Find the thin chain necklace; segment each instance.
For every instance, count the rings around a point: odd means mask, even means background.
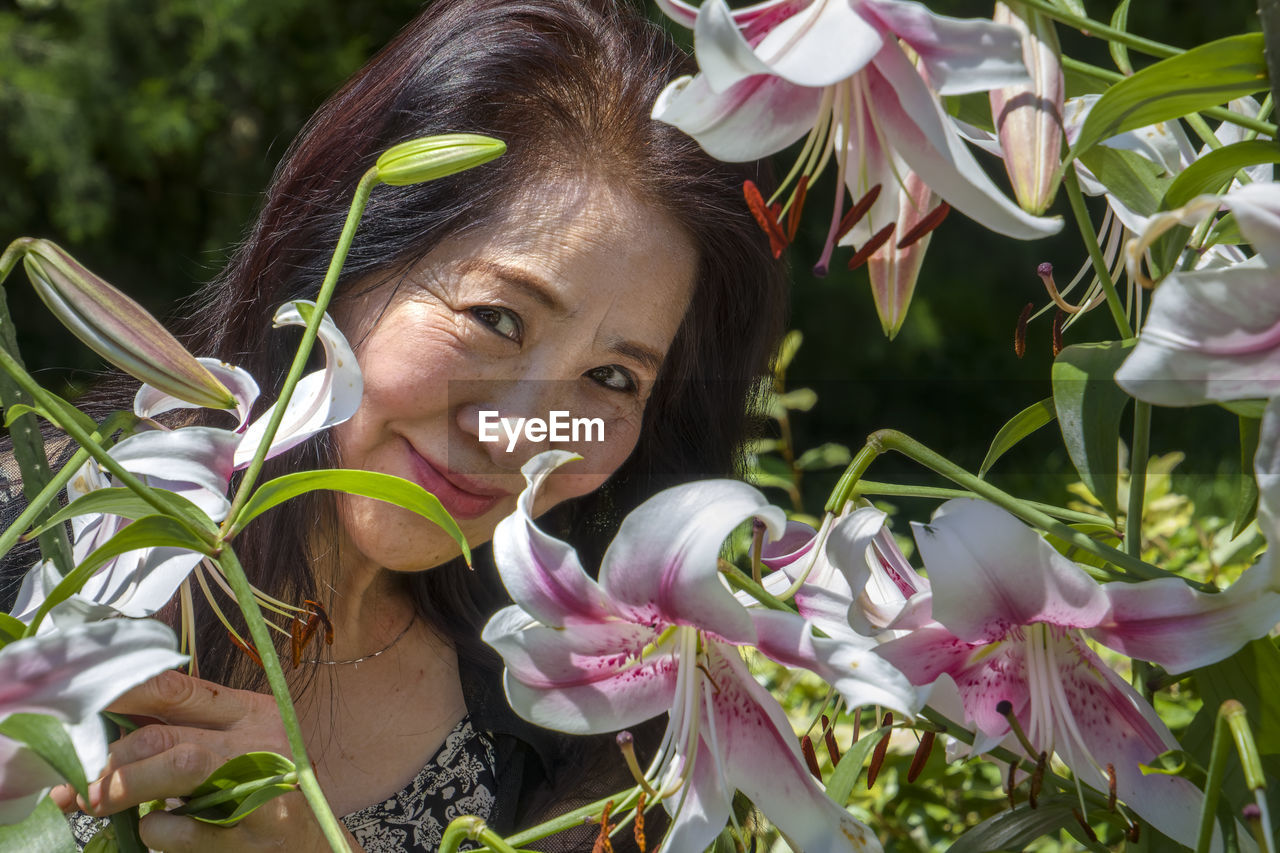
[[[301,661],[299,663],[327,665],[340,665],[355,664],[378,657],[391,649],[404,637],[417,621],[416,614],[399,634],[380,650],[358,658],[339,660],[313,659]]]

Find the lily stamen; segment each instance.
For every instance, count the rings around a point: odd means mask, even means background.
[[[855,253],[849,260],[848,264],[849,270],[855,270],[862,266],[875,252],[889,240],[896,228],[896,223],[891,223],[878,231],[861,247]]]
[[[833,765],[838,764],[841,758],[841,752],[834,734],[834,726],[825,714],[822,716],[823,734],[824,742]]]
[[[940,226],[950,212],[951,208],[946,202],[941,202],[895,244],[898,250],[904,249],[918,241]]]
[[[634,746],[634,738],[630,732],[624,730],[616,735],[616,742],[635,781],[644,791],[643,795],[656,796],[657,793],[640,769]]]
[[[1027,329],[1033,308],[1033,303],[1028,302],[1022,310],[1020,314],[1015,328],[1014,349],[1016,356],[1020,359],[1024,357],[1026,349],[1026,337]]]
[[[801,737],[801,750],[807,766],[811,774],[820,782],[822,781],[822,775],[820,766],[812,740],[808,734]]]
[[[745,180],[743,186],[744,197],[749,209],[760,227],[769,239],[771,249],[774,259],[780,258],[789,242],[778,221],[777,214],[765,201],[757,186],[751,180]]]

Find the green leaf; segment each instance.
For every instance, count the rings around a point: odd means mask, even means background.
[[[1031,405],[1014,416],[997,432],[978,471],[979,478],[983,478],[996,461],[1009,450],[1033,432],[1054,420],[1056,416],[1053,398],[1050,397]]]
[[[1055,360],[1051,370],[1054,406],[1068,453],[1082,480],[1111,518],[1118,516],[1117,494],[1118,478],[1118,436],[1121,416],[1130,399],[1114,381],[1114,374],[1135,342],[1113,342],[1078,344],[1065,347]]]
[[[1178,175],[1169,186],[1161,205],[1162,209],[1172,209],[1182,206],[1198,195],[1205,193],[1217,193],[1226,187],[1240,169],[1267,163],[1280,163],[1280,147],[1275,142],[1266,140],[1246,140],[1221,147],[1200,156]]]
[[[1225,699],[1236,699],[1245,706],[1260,755],[1280,755],[1280,652],[1269,638],[1262,638],[1251,642],[1227,659],[1195,671],[1195,679],[1206,708],[1217,709]]]
[[[1268,81],[1261,33],[1251,33],[1216,40],[1154,64],[1117,83],[1105,92],[1090,111],[1072,153],[1078,156],[1103,140],[1132,129],[1176,118],[1267,89]]]
[[[297,789],[296,766],[287,758],[272,752],[253,752],[235,757],[224,764],[193,790],[186,804],[172,812],[193,817],[204,822],[224,826],[234,824],[271,799]]]
[[[1173,749],[1160,754],[1149,763],[1139,765],[1141,772],[1145,775],[1155,774],[1177,776],[1188,779],[1199,788],[1203,788],[1207,777],[1206,771],[1192,753],[1182,749]]]
[[[1252,522],[1256,515],[1259,492],[1253,469],[1253,462],[1259,443],[1261,419],[1240,416],[1239,420],[1239,485],[1236,496],[1235,519],[1231,538],[1238,536]]]
[[[85,414],[66,401],[58,397],[51,392],[47,392],[53,404],[51,410],[39,405],[15,404],[6,413],[5,426],[10,427],[15,419],[25,414],[34,414],[62,429],[66,423],[75,423],[86,432],[92,433],[98,430],[98,424]]]
[[[984,853],[988,851],[1021,850],[1033,840],[1067,827],[1076,822],[1072,809],[1076,807],[1076,799],[1064,796],[1040,797],[1036,808],[1031,808],[1029,803],[1023,804],[1014,809],[1002,812],[980,823],[967,831],[948,848],[948,853]]]
[[[774,365],[774,373],[780,375],[785,374],[803,342],[803,333],[797,329],[788,331],[779,347],[778,353]]]
[[[439,526],[457,542],[467,560],[470,561],[470,549],[461,530],[436,497],[417,484],[399,477],[375,472],[341,469],[328,469],[288,474],[262,484],[253,494],[231,526],[232,533],[237,533],[255,518],[264,512],[292,498],[313,490],[328,489],[389,502],[421,515]]]
[[[33,532],[34,535],[79,515],[98,513],[118,515],[132,520],[157,513],[155,507],[127,488],[112,487],[94,490],[83,495],[53,515],[45,525]],[[180,495],[166,490],[154,489],[153,494],[179,517],[190,524],[213,532],[218,528],[199,507]]]
[[[863,767],[875,747],[891,730],[891,726],[882,726],[865,735],[843,756],[826,784],[826,790],[829,797],[842,806],[847,803]]]
[[[995,130],[991,107],[989,94],[984,91],[955,95],[949,95],[944,98],[944,107],[950,115],[964,122],[994,134]]]
[[[128,551],[155,546],[180,548],[204,554],[210,553],[207,545],[193,532],[181,522],[165,516],[151,515],[134,521],[89,555],[69,574],[60,581],[41,605],[28,630],[29,633],[52,608],[80,590],[90,577],[110,559]]]
[[[802,411],[809,411],[816,405],[818,398],[816,392],[808,388],[799,388],[776,396],[776,398],[781,406],[787,410]]]
[[[88,796],[86,775],[69,734],[58,720],[46,714],[17,713],[9,716],[0,723],[0,735],[25,744],[68,782],[87,800]]]
[[[47,795],[29,816],[18,824],[0,825],[0,853],[77,853],[78,845],[71,831],[66,817]]]
[[[11,615],[0,613],[0,646],[22,637],[26,628],[25,624]]]
[[[1124,74],[1129,75],[1133,73],[1133,68],[1129,58],[1127,46],[1117,41],[1110,41],[1108,45],[1113,60],[1118,70]],[[1117,6],[1112,16],[1110,24],[1114,29],[1121,31],[1127,31],[1127,23],[1130,0],[1123,0]]]
[[[1160,167],[1143,157],[1132,152],[1098,145],[1078,158],[1106,186],[1107,191],[1141,216],[1150,216],[1159,210],[1173,179]]]
[[[851,461],[852,457],[848,447],[840,444],[829,442],[805,451],[795,462],[795,468],[802,470],[817,470],[845,466]]]

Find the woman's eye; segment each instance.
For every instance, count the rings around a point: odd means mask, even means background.
[[[507,309],[491,306],[477,306],[469,309],[471,314],[481,323],[491,328],[494,332],[515,342],[520,342],[522,338],[522,325],[519,316]]]
[[[599,384],[611,390],[622,392],[632,393],[636,391],[638,387],[636,380],[630,372],[617,365],[608,365],[590,369],[585,375]]]

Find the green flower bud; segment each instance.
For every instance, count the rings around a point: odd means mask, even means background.
[[[429,181],[472,168],[494,159],[505,152],[506,144],[501,140],[477,134],[457,133],[420,138],[397,144],[383,153],[376,162],[377,176],[384,183],[394,185],[407,185]]]
[[[137,303],[92,273],[59,247],[46,240],[21,237],[14,245],[21,253],[28,276],[40,297],[59,320],[90,348],[116,367],[162,391],[189,403],[208,408],[235,408],[236,401],[230,390],[218,380],[153,317]]]

